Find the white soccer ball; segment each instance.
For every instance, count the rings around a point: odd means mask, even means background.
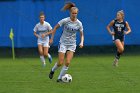
[[[72,82],[72,76],[69,74],[64,74],[66,75],[62,76],[62,81],[66,83]]]

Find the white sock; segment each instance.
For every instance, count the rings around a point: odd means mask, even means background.
[[[58,77],[58,79],[61,79],[63,75],[65,75],[68,69],[68,67],[67,66],[63,66],[60,73]]]
[[[44,56],[40,56],[41,61],[45,64],[46,63],[45,60]]]
[[[57,68],[58,70],[57,62],[56,62],[52,69],[53,73]]]
[[[48,52],[48,58],[52,57],[51,56]]]

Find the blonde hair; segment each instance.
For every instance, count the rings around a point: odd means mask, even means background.
[[[123,19],[124,19],[124,11],[122,10],[121,10],[116,13],[120,13]]]
[[[69,10],[70,11],[74,10],[78,10],[78,9],[74,3],[70,2],[69,2],[67,3],[66,3],[62,9],[64,11]]]

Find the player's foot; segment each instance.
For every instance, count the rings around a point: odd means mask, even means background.
[[[118,61],[120,61],[116,58],[115,57],[113,64],[113,66],[118,67]]]
[[[51,69],[49,76],[50,80],[51,78],[52,80],[54,73]]]
[[[48,59],[51,64],[52,62],[52,58],[50,54],[48,54]]]
[[[42,63],[42,66],[45,67],[46,65],[46,63]]]
[[[57,82],[63,82],[62,79],[57,79]]]

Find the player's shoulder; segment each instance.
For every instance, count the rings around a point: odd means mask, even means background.
[[[129,25],[128,21],[124,20],[125,27],[127,25]]]
[[[126,20],[123,21],[126,23],[128,23],[128,21]]]
[[[45,25],[50,25],[50,23],[45,21],[44,22]]]
[[[39,22],[35,25],[38,26],[40,25],[40,22]]]
[[[110,23],[110,24],[115,25],[117,23],[117,19],[113,19]]]
[[[113,23],[117,22],[117,19],[113,19],[112,22],[115,22]]]
[[[67,18],[63,18],[62,20],[69,21],[70,19],[70,17],[65,17]]]
[[[127,24],[129,23],[125,20],[124,19],[122,23],[126,25]]]
[[[67,17],[62,19],[58,22],[62,23],[60,22],[64,23],[63,22],[65,23],[70,21],[70,17]]]
[[[78,24],[81,25],[82,25],[82,23],[78,18],[77,20]]]

